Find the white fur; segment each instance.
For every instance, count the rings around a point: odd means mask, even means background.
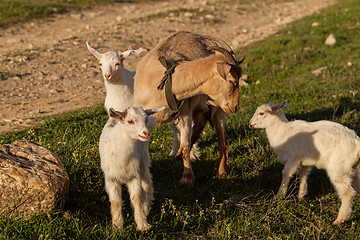
[[[106,96],[104,106],[108,113],[110,106],[120,111],[124,110],[128,107],[134,106],[133,98],[134,86],[134,79],[135,71],[129,71],[123,67],[123,60],[128,56],[132,54],[139,54],[143,51],[142,47],[136,50],[128,50],[122,53],[120,53],[113,51],[109,51],[105,53],[102,53],[87,42],[86,43],[87,47],[90,52],[99,60],[99,62],[103,77],[106,91]],[[174,135],[172,149],[170,156],[176,156],[180,145],[180,136],[178,128],[174,125],[173,131]],[[196,143],[191,151],[191,157],[194,161],[200,154]]]
[[[122,202],[121,193],[121,184],[126,184],[129,192],[132,205],[134,209],[134,217],[138,230],[145,231],[148,226],[146,218],[150,210],[151,202],[154,198],[153,191],[152,177],[150,171],[150,158],[148,150],[149,126],[155,122],[150,122],[149,115],[162,110],[163,109],[149,110],[144,110],[141,108],[129,108],[123,112],[116,112],[111,108],[109,111],[110,118],[104,127],[100,137],[99,150],[101,161],[101,167],[104,173],[106,190],[109,196],[109,200],[111,204],[111,213],[113,226],[121,229],[124,223],[121,211]]]
[[[334,186],[341,200],[341,205],[337,219],[332,223],[337,225],[349,219],[351,213],[352,201],[356,193],[354,189],[360,193],[360,171],[358,167],[360,152],[360,140],[354,131],[338,123],[327,121],[308,122],[300,120],[292,121],[287,120],[282,109],[288,105],[286,100],[281,103],[276,105],[270,103],[261,105],[256,111],[249,124],[250,128],[260,128],[265,129],[270,145],[276,154],[280,162],[285,165],[282,174],[282,182],[276,197],[279,198],[286,194],[289,181],[292,175],[297,171],[299,172],[300,184],[298,198],[302,199],[307,192],[307,176],[312,166],[314,166],[320,169],[325,169],[330,180]]]
[[[125,58],[132,54],[138,54],[143,51],[142,47],[136,50],[128,50],[124,52],[120,53],[114,51],[110,51],[103,53],[100,52],[89,44],[90,43],[86,42],[87,48],[99,61],[103,77],[106,90],[105,107],[107,111],[112,107],[120,111],[124,110],[128,107],[134,106],[133,105],[134,79],[135,71],[130,71],[124,68],[123,62]]]

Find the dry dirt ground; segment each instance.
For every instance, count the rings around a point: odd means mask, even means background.
[[[164,2],[136,3],[120,3],[98,7],[87,11],[72,13],[15,25],[5,29],[0,29],[0,132],[16,129],[37,123],[36,117],[51,115],[92,105],[104,101],[105,91],[97,60],[88,51],[85,44],[86,40],[103,52],[111,50],[122,51],[139,48],[151,49],[162,38],[176,31],[183,30],[219,37],[226,41],[235,49],[261,39],[277,31],[288,23],[313,13],[336,2],[336,0],[262,0],[250,1],[198,0],[173,0]],[[126,60],[125,65],[129,70],[135,70],[136,63],[145,53],[138,56],[131,56]]]

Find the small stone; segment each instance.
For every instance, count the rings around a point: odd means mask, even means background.
[[[189,18],[193,16],[193,13],[189,12],[185,12],[184,14],[184,18],[185,17]]]
[[[214,15],[209,14],[204,17],[208,20],[214,20],[215,19]]]
[[[320,25],[319,24],[318,22],[313,22],[312,25],[312,27],[316,27]]]
[[[327,69],[327,67],[325,66],[321,67],[320,67],[312,71],[312,74],[316,76],[320,75],[322,72],[323,71]]]
[[[352,65],[351,61],[350,63],[349,61],[347,64],[348,67],[351,67]]]
[[[3,122],[8,123],[10,123],[14,120],[10,119],[3,119]]]
[[[74,13],[69,15],[71,16],[71,17],[78,20],[82,19],[84,16],[82,13]]]
[[[327,38],[325,42],[325,44],[331,46],[335,44],[336,44],[336,39],[334,35],[332,34],[330,34]]]
[[[89,11],[88,16],[93,18],[94,17],[98,16],[99,15],[95,12],[90,12]]]

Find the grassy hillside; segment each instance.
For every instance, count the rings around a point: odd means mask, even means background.
[[[2,0],[0,3],[0,27],[7,27],[15,23],[27,21],[36,18],[46,17],[61,13],[65,13],[76,10],[79,10],[96,6],[97,5],[113,3],[120,2],[139,2],[150,1],[148,0],[28,0],[24,1],[20,0]]]
[[[218,162],[216,135],[212,128],[207,127],[201,139],[200,146],[202,154],[201,159],[192,165],[196,179],[196,187],[192,189],[182,188],[177,185],[182,173],[182,163],[166,156],[170,152],[172,133],[166,126],[157,128],[152,135],[150,148],[156,200],[148,220],[152,226],[146,234],[136,232],[127,191],[124,191],[124,206],[125,230],[112,233],[108,199],[104,189],[104,183],[98,156],[98,138],[107,118],[102,106],[98,106],[49,118],[44,125],[19,132],[10,133],[0,136],[0,143],[10,143],[18,139],[30,139],[56,151],[64,163],[71,179],[71,187],[65,210],[27,220],[12,221],[5,216],[0,216],[0,238],[9,239],[194,239],[235,239],[242,238],[265,239],[359,239],[360,202],[358,196],[354,199],[353,213],[349,221],[340,226],[331,226],[332,221],[336,218],[340,204],[332,186],[323,171],[313,170],[309,178],[309,194],[302,202],[296,199],[298,180],[293,179],[288,198],[278,201],[272,199],[280,184],[282,167],[269,147],[264,131],[248,129],[247,125],[257,106],[265,102],[277,103],[285,99],[289,100],[289,106],[285,111],[289,119],[301,119],[312,121],[323,119],[335,121],[350,127],[360,134],[360,81],[360,52],[359,48],[360,30],[359,15],[360,1],[354,1],[335,6],[294,23],[275,35],[238,51],[239,59],[245,55],[248,66],[243,72],[249,76],[250,87],[241,89],[240,108],[236,115],[228,115],[226,129],[229,134],[231,175],[223,180],[216,177]],[[331,47],[324,44],[326,37],[332,33],[337,39],[337,44]],[[323,66],[328,67],[316,77],[312,71]],[[315,22],[319,23],[317,27],[311,26]]]

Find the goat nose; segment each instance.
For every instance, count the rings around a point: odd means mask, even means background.
[[[149,134],[147,131],[143,131],[144,136],[147,138],[148,138]]]
[[[236,105],[235,107],[235,111],[236,113],[239,107],[239,105]]]
[[[109,80],[110,76],[110,74],[105,74],[106,81],[107,80]]]

